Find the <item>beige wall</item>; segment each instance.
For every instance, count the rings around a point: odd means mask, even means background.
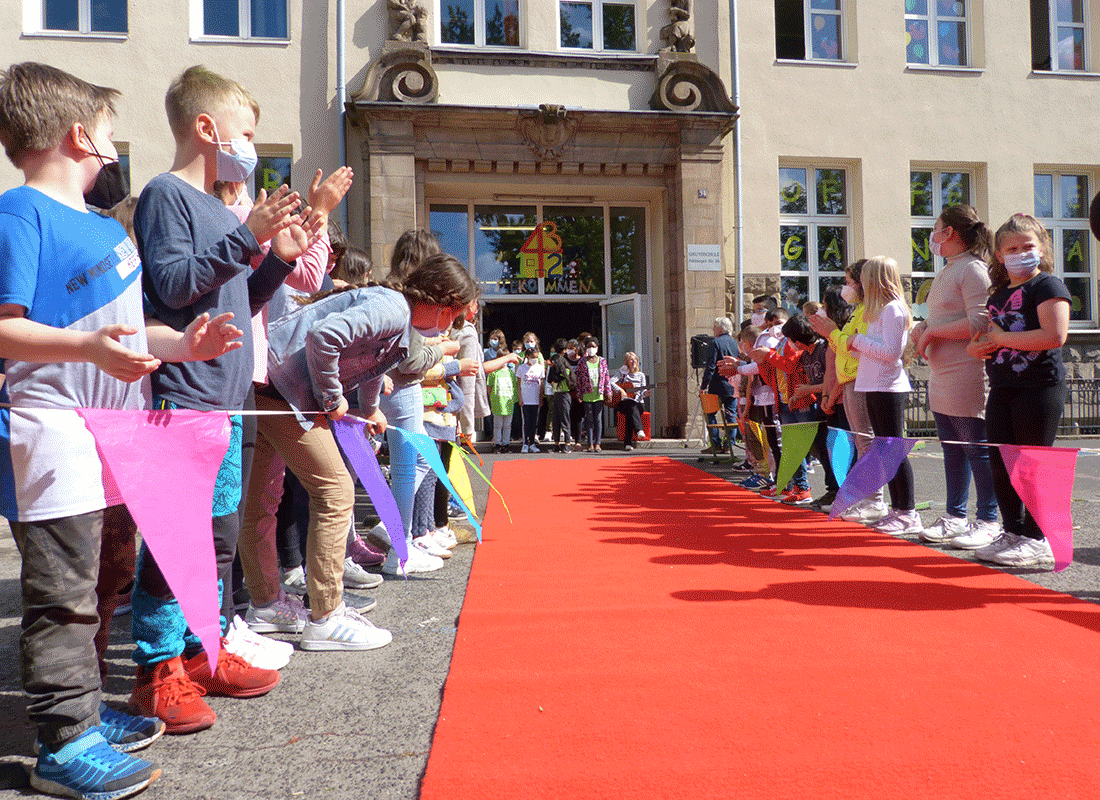
[[[1100,116],[1094,113],[1100,98],[1100,74],[1064,76],[1031,72],[1029,14],[1019,0],[986,0],[972,5],[972,43],[978,62],[972,71],[906,68],[903,18],[899,3],[847,2],[849,41],[858,40],[858,61],[848,65],[775,61],[774,3],[739,2],[742,136],[746,273],[779,272],[777,170],[781,159],[831,159],[849,162],[855,246],[851,258],[881,253],[895,256],[907,271],[909,262],[909,171],[914,161],[946,166],[964,161],[978,172],[977,203],[994,228],[1015,211],[1033,211],[1033,174],[1036,164],[1096,168],[1100,162]],[[1100,27],[1100,2],[1088,2],[1092,30]],[[1100,73],[1100,43],[1091,41],[1091,67]]]

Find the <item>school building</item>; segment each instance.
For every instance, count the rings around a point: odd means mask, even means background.
[[[335,0],[322,4],[299,0],[14,0],[0,5],[5,61],[42,60],[123,91],[115,131],[135,189],[171,164],[172,142],[162,107],[168,82],[191,64],[203,63],[248,85],[263,109],[256,137],[261,160],[252,188],[287,181],[304,192],[314,171],[348,163],[358,175],[345,212],[351,237],[384,266],[401,231],[427,226],[472,272],[483,292],[482,330],[500,327],[510,339],[532,329],[545,344],[587,330],[597,334],[613,369],[633,349],[656,385],[652,405],[654,434],[675,437],[700,433],[688,342],[717,316],[741,314],[752,295],[770,293],[792,308],[843,278],[843,265],[865,255],[892,254],[910,277],[918,316],[936,263],[927,246],[930,229],[944,204],[969,201],[994,228],[1015,211],[1042,217],[1054,237],[1057,268],[1074,296],[1069,354],[1073,378],[1091,379],[1099,347],[1096,242],[1088,235],[1087,204],[1100,187],[1097,122],[1090,112],[1100,97],[1100,0],[906,0],[900,3],[829,0]],[[0,165],[0,189],[16,184],[19,173]]]

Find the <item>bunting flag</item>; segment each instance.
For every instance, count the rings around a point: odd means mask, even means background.
[[[827,432],[827,446],[833,471],[837,481],[840,485],[844,482],[851,467],[855,450],[854,443],[854,438],[850,431],[830,427]]]
[[[1078,449],[1001,444],[997,446],[1009,475],[1012,485],[1050,544],[1055,560],[1055,571],[1063,571],[1073,560],[1073,529],[1071,505]]]
[[[365,436],[365,422],[358,418],[347,416],[332,423],[332,430],[342,450],[348,458],[355,473],[367,492],[378,513],[400,562],[404,563],[408,558],[408,547],[404,533],[404,528],[398,505],[379,465],[376,454]]]
[[[780,463],[777,470],[776,486],[781,491],[788,485],[797,469],[798,465],[803,462],[816,436],[820,423],[816,422],[785,423],[782,428],[782,446]]]
[[[215,481],[229,444],[230,424],[228,412],[205,412],[186,410],[143,411],[94,409],[78,409],[102,454],[105,472],[109,470],[124,502],[176,598],[191,630],[201,639],[209,663],[216,666],[221,647],[220,606],[211,519]]]
[[[476,518],[476,507],[474,501],[472,488],[460,447],[454,444],[450,444],[451,456],[447,469],[448,475],[452,483],[465,504],[469,509],[473,510]]]
[[[896,473],[898,468],[918,440],[908,438],[876,436],[866,452],[849,471],[830,510],[829,518],[833,519],[856,503],[864,499],[885,485]]]
[[[505,511],[508,515],[510,524],[512,521],[510,511],[503,495],[492,483],[478,467],[477,465],[473,464],[472,459],[468,456],[460,449],[458,453],[466,462],[468,467],[472,468],[498,496]]]
[[[760,424],[751,420],[746,420],[748,434],[746,438],[746,450],[753,458],[756,463],[760,463],[766,460],[764,432]]]
[[[399,442],[398,448],[412,447],[427,463],[467,515],[480,543],[482,537],[481,526],[476,520],[476,516],[459,495],[449,478],[440,458],[435,441],[425,434],[410,432],[396,426],[389,426],[387,430],[396,432],[395,440]],[[394,448],[391,442],[391,465],[394,458]]]

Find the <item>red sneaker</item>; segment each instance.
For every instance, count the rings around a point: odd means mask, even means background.
[[[252,666],[242,658],[226,650],[223,641],[215,674],[211,676],[207,657],[204,651],[183,662],[183,666],[191,680],[211,696],[226,696],[236,698],[248,698],[260,696],[267,693],[279,683],[281,676],[277,670],[261,669]]]
[[[798,489],[796,488],[784,494],[781,498],[782,503],[801,505],[812,502],[812,497],[809,489]]]
[[[178,656],[151,667],[138,667],[136,682],[129,703],[130,712],[142,716],[159,718],[166,723],[166,732],[170,734],[184,734],[210,728],[216,720],[216,713],[201,699],[206,692],[191,680],[184,668],[182,658]]]

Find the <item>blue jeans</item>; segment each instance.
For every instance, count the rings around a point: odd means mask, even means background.
[[[430,469],[426,461],[410,447],[404,448],[395,443],[396,436],[387,432],[387,440],[390,446],[391,460],[390,482],[392,491],[402,518],[406,540],[411,542],[415,494],[423,479]],[[396,388],[390,395],[382,395],[379,402],[380,408],[387,419],[387,425],[394,425],[412,433],[424,433],[423,420],[423,394],[421,384],[417,382]]]
[[[781,424],[791,424],[805,422],[813,422],[818,420],[816,405],[800,410],[791,410],[786,403],[779,401],[779,414]],[[808,490],[809,486],[805,458],[797,467],[791,481],[798,490]],[[778,487],[781,492],[786,487]]]
[[[721,405],[725,413],[725,423],[733,423],[737,421],[736,397],[732,394],[726,396],[719,396]],[[732,436],[732,430],[715,427],[708,427],[711,443],[716,449],[721,449],[724,435]],[[708,426],[715,426],[720,422],[718,413],[706,414]]]
[[[970,479],[973,477],[977,495],[975,516],[980,521],[996,521],[998,508],[990,463],[989,447],[983,446],[968,447],[963,445],[943,443],[943,450],[946,490],[945,504],[947,513],[958,518],[967,518]],[[982,418],[951,416],[933,412],[939,439],[943,442],[968,442],[983,443],[987,441],[985,422]]]

